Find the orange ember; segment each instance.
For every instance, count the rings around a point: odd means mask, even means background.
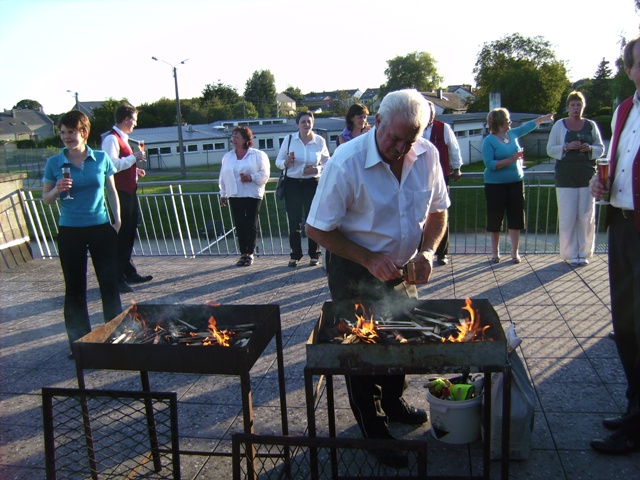
[[[472,308],[472,301],[468,297],[465,301],[466,305],[462,309],[463,311],[467,311],[469,314],[468,318],[460,319],[460,325],[457,327],[458,331],[457,336],[451,335],[446,339],[443,338],[443,342],[447,341],[459,343],[485,339],[485,332],[489,327],[489,325],[481,328],[480,313]]]
[[[365,307],[361,304],[355,304],[357,323],[356,327],[352,328],[352,333],[359,337],[364,343],[376,343],[377,334],[373,314],[369,311],[370,319],[366,321],[365,314]]]
[[[233,333],[227,330],[220,330],[216,327],[217,323],[214,317],[212,315],[209,319],[209,325],[208,329],[212,336],[207,338],[203,341],[203,345],[211,345],[215,343],[221,346],[230,346],[230,340]]]

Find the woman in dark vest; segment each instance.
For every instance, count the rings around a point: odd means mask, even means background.
[[[547,155],[556,159],[555,174],[556,191],[559,215],[559,240],[561,257],[572,265],[586,265],[593,254],[595,233],[595,203],[589,189],[589,181],[595,172],[595,160],[604,154],[604,146],[596,123],[582,116],[586,103],[582,92],[574,91],[568,95],[566,102],[568,117],[556,122],[551,131],[547,146]]]

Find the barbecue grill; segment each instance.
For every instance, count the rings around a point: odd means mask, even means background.
[[[85,389],[84,369],[100,369],[140,371],[142,391],[151,391],[148,372],[169,372],[240,376],[244,434],[254,433],[252,398],[250,383],[250,371],[275,335],[282,425],[283,436],[288,434],[282,336],[279,305],[183,305],[139,304],[128,308],[116,318],[99,327],[75,342],[72,347],[75,359],[79,389]],[[198,330],[206,332],[209,325],[209,320],[213,315],[219,329],[233,330],[238,327],[249,331],[248,340],[228,347],[217,345],[180,345],[145,343],[112,343],[113,338],[121,331],[134,313],[144,317],[148,326],[153,327],[162,319],[177,318]],[[217,456],[230,456],[232,452],[202,452],[180,450],[181,454]]]
[[[384,375],[441,373],[455,368],[476,368],[484,373],[485,380],[484,411],[484,448],[483,455],[484,465],[483,474],[486,479],[490,478],[490,464],[491,372],[504,372],[503,418],[510,418],[510,367],[508,362],[506,338],[498,316],[487,299],[472,299],[473,308],[478,312],[483,326],[488,326],[486,340],[462,343],[444,342],[378,344],[362,343],[340,344],[322,342],[324,330],[339,321],[334,315],[333,302],[327,302],[323,305],[320,317],[306,344],[307,362],[305,368],[305,388],[309,435],[316,437],[313,375],[326,376],[329,436],[336,437],[332,375]],[[465,304],[465,299],[415,301],[413,308],[440,313],[449,317],[457,318]],[[504,422],[502,434],[502,478],[508,478],[509,446],[509,422]]]

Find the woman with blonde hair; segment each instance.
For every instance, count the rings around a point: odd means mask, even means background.
[[[588,264],[594,250],[595,230],[595,200],[590,192],[589,183],[596,170],[596,159],[604,154],[604,146],[596,123],[583,117],[586,100],[581,92],[573,91],[568,96],[566,102],[568,117],[555,123],[548,138],[547,155],[556,159],[555,177],[559,222],[560,256],[573,266]]]
[[[521,164],[522,152],[517,139],[529,133],[542,123],[553,121],[553,114],[542,116],[527,122],[520,126],[512,129],[509,111],[503,108],[497,108],[488,113],[487,120],[490,134],[484,138],[482,148],[482,154],[485,167],[484,173],[485,193],[487,204],[487,230],[490,234],[492,251],[491,262],[500,263],[500,252],[499,245],[505,211],[507,218],[507,223],[511,245],[511,258],[513,263],[520,263],[519,247],[520,231],[525,228],[524,207],[524,172]]]

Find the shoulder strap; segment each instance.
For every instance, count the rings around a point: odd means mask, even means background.
[[[292,134],[289,135],[287,150],[287,153],[289,153],[290,146],[292,138]],[[288,168],[288,166],[285,166],[284,176],[286,177],[287,172]]]

